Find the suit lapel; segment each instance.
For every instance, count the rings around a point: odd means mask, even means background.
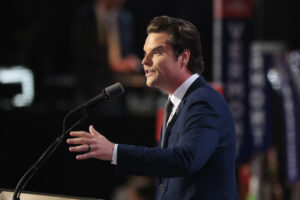
[[[165,147],[167,143],[170,133],[170,131],[177,119],[179,114],[182,109],[183,104],[181,103],[183,102],[181,102],[176,111],[173,117],[169,123],[166,129],[164,141],[164,143],[162,147]]]
[[[185,104],[185,101],[189,94],[191,93],[198,88],[206,84],[206,81],[200,75],[200,77],[196,79],[188,89],[179,105],[173,117],[169,123],[166,129],[165,136],[162,147],[165,147],[167,144],[168,139],[170,135],[171,129],[172,128]]]

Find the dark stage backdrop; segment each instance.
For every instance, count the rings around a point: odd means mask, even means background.
[[[73,72],[70,37],[72,21],[76,8],[90,0],[30,0],[26,1],[18,0],[1,0],[0,5],[0,67],[9,67],[19,65],[25,66],[33,71],[35,78],[36,94],[33,105],[25,109],[0,109],[0,187],[13,189],[25,171],[34,163],[53,140],[61,134],[63,116],[79,102],[73,102],[73,93],[75,89],[70,80],[68,87],[63,84],[49,85],[51,78],[45,79],[48,75],[65,75]],[[76,161],[75,156],[67,151],[67,146],[63,144],[40,170],[24,190],[69,195],[109,198],[112,191],[116,186],[123,183],[125,177],[116,177],[114,166],[97,160]],[[131,11],[134,18],[135,47],[137,54],[142,58],[144,41],[146,37],[146,26],[154,16],[167,15],[174,17],[180,17],[192,21],[200,31],[206,67],[204,76],[208,81],[212,81],[211,55],[212,49],[212,0],[127,0],[124,7]],[[266,40],[283,40],[292,49],[300,49],[299,28],[300,8],[298,0],[263,0],[255,0],[255,39]],[[155,115],[134,115],[127,114],[109,116],[101,115],[89,120],[80,127],[87,130],[88,125],[93,123],[97,129],[114,142],[154,146]],[[1,96],[5,90],[10,95],[11,90],[20,91],[18,87],[11,86],[9,90],[0,85],[0,92]],[[139,89],[136,93],[143,96]]]
[[[64,113],[54,112],[50,112],[43,114],[38,114],[26,111],[1,112],[1,124],[0,129],[1,135],[0,156],[1,154],[0,177],[0,188],[14,189],[20,179],[25,172],[42,154],[46,149],[62,132],[62,121]],[[84,161],[76,161],[75,154],[68,152],[68,146],[64,142],[41,168],[29,183],[25,190],[29,191],[46,193],[88,197],[109,198],[117,185],[124,184],[125,177],[116,176],[115,167],[109,163],[93,159]],[[155,122],[153,117],[129,117],[95,116],[97,117],[88,119],[77,128],[77,130],[87,130],[88,125],[91,124],[104,135],[113,142],[152,146],[155,145],[154,136],[154,124]]]

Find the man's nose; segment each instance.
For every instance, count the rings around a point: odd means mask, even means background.
[[[149,55],[145,55],[142,61],[142,64],[147,66],[151,66],[152,65],[152,61]]]

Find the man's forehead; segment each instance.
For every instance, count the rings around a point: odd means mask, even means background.
[[[150,33],[146,39],[144,46],[144,51],[148,51],[150,50],[162,46],[160,47],[165,47],[167,45],[167,41],[169,37],[168,33],[162,32],[160,33]]]

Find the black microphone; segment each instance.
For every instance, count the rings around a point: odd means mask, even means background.
[[[70,113],[72,113],[84,108],[87,109],[92,107],[95,106],[101,102],[105,101],[109,101],[116,98],[120,96],[125,92],[124,88],[122,84],[119,82],[107,87],[98,95],[80,105],[71,111]]]

